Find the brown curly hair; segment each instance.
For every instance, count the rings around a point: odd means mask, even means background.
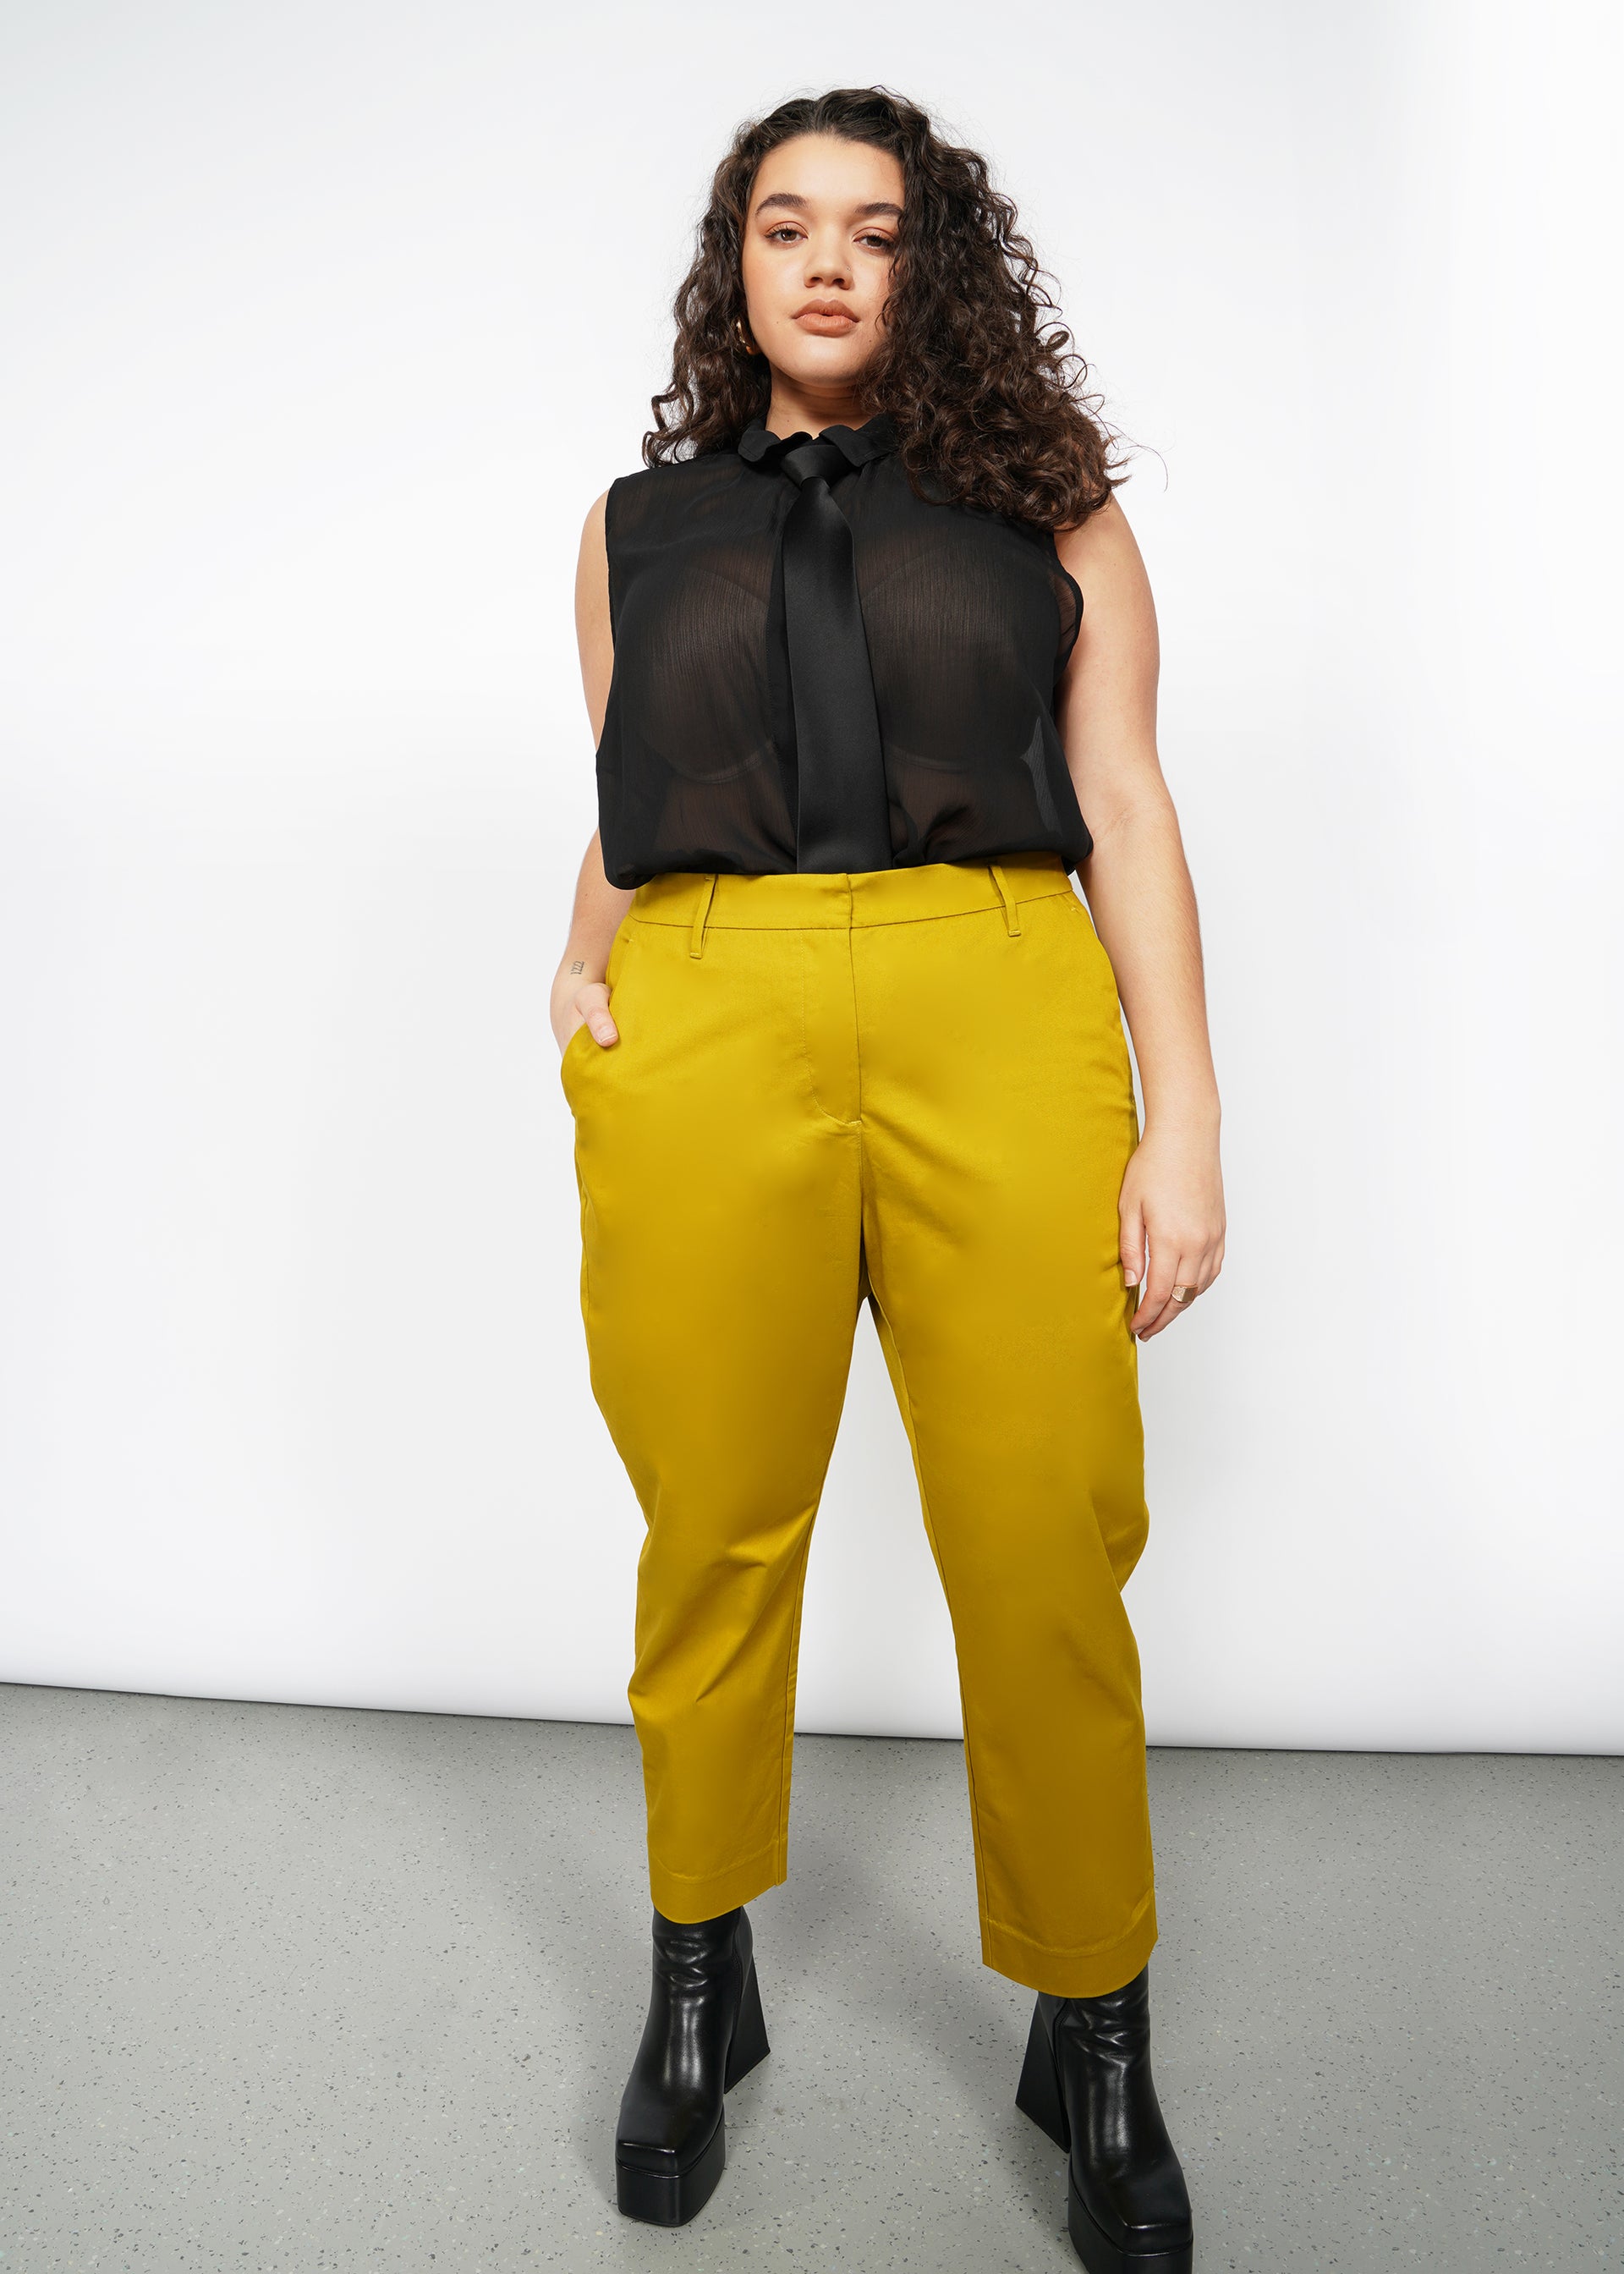
[[[766,412],[771,385],[764,358],[744,352],[733,326],[746,312],[740,259],[756,172],[768,151],[801,134],[827,134],[891,152],[905,175],[904,208],[891,272],[885,334],[858,382],[867,416],[883,409],[897,421],[899,457],[916,491],[939,501],[981,507],[1043,529],[1071,527],[1106,503],[1117,483],[1118,436],[1101,420],[1099,396],[1083,391],[1088,370],[1063,323],[1011,200],[992,188],[987,162],[976,151],[946,143],[922,109],[882,87],[793,99],[740,128],[715,174],[693,261],[673,304],[677,327],[671,386],[650,401],[656,424],[643,438],[647,465],[734,447],[748,424]]]

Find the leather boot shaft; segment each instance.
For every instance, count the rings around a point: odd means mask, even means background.
[[[703,2205],[726,2162],[724,2095],[768,2050],[755,1973],[752,1932],[741,1908],[696,1924],[676,1922],[653,1911],[652,1988],[642,2039],[621,2101],[615,2142],[619,2207],[628,2215],[657,2225],[681,2225]]]
[[[1192,2228],[1187,2187],[1157,2099],[1150,2060],[1148,1969],[1125,1985],[1099,1997],[1070,1999],[1039,1993],[1017,2104],[1069,2153],[1069,2226],[1074,2244],[1092,2274],[1186,2274],[1192,2262]]]

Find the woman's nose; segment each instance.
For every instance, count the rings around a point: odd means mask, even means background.
[[[835,285],[849,282],[849,270],[841,248],[827,247],[809,250],[806,273],[808,285]]]

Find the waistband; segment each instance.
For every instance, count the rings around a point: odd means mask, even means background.
[[[1003,907],[1010,934],[1019,936],[1019,903],[1071,891],[1069,870],[1060,854],[1034,851],[1006,854],[996,862],[926,863],[906,868],[854,872],[792,872],[754,874],[671,871],[636,886],[628,914],[639,922],[688,927],[695,955],[700,953],[706,929],[838,928],[906,922]]]

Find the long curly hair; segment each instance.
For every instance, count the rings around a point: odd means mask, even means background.
[[[656,424],[643,438],[648,466],[734,446],[748,423],[766,411],[771,386],[765,358],[747,354],[733,327],[746,313],[741,253],[755,177],[764,155],[798,135],[825,134],[883,149],[898,160],[906,185],[882,340],[857,382],[866,417],[883,409],[897,421],[899,457],[916,492],[936,501],[977,506],[1042,529],[1071,527],[1106,503],[1119,481],[1119,436],[1101,418],[1101,397],[1085,390],[1089,368],[1075,350],[1011,199],[992,187],[988,163],[978,152],[945,142],[922,109],[880,87],[793,99],[740,129],[715,173],[692,264],[673,303],[677,327],[671,385],[650,401]]]

